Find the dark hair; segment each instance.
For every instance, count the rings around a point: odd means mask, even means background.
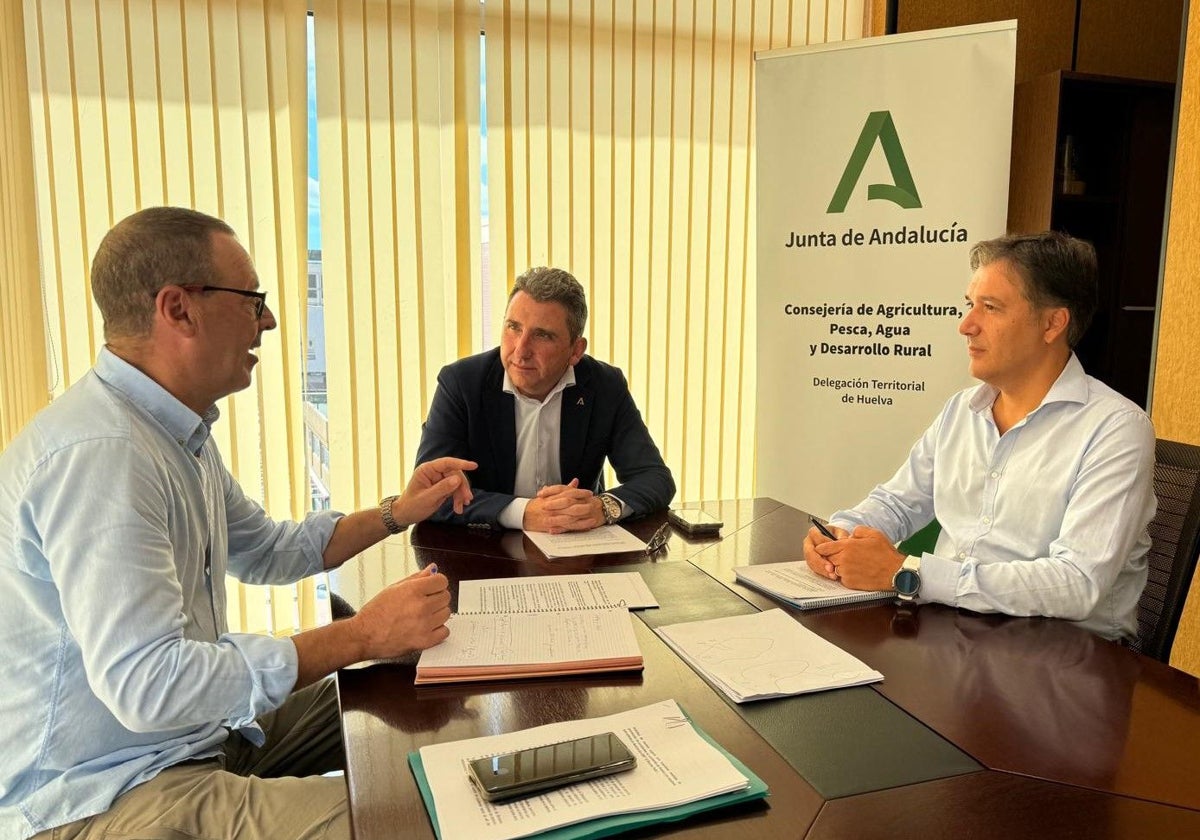
[[[572,342],[580,337],[585,327],[588,314],[585,293],[582,286],[575,277],[564,269],[543,266],[530,268],[516,279],[509,297],[509,302],[519,292],[523,291],[539,302],[555,302],[561,304],[566,310],[568,328]]]
[[[123,219],[106,234],[96,252],[91,269],[92,294],[102,314],[106,338],[143,336],[149,333],[153,320],[154,298],[160,288],[168,284],[201,285],[210,282],[214,271],[212,264],[212,234],[217,233],[235,235],[231,227],[219,219],[191,209],[172,207],[153,207],[141,210]]]
[[[970,253],[970,265],[972,270],[999,260],[1008,261],[1023,279],[1023,293],[1034,308],[1066,307],[1070,314],[1067,336],[1068,346],[1076,346],[1090,324],[1098,305],[1097,260],[1095,250],[1090,242],[1053,231],[1031,234],[1014,234],[980,242],[973,246]]]

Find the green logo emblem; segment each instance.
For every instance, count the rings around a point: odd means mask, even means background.
[[[885,199],[905,209],[920,208],[922,205],[905,156],[890,111],[877,111],[869,114],[838,185],[827,209],[827,213],[843,213],[877,140],[881,145],[893,179],[894,184],[872,184],[868,186],[867,200]]]

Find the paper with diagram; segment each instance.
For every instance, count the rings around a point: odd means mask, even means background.
[[[749,701],[866,684],[883,680],[883,675],[803,626],[782,610],[774,609],[764,612],[664,626],[657,631],[668,644],[704,676],[738,703]]]

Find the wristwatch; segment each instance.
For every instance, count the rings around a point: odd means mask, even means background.
[[[616,497],[609,493],[602,493],[599,497],[602,504],[602,509],[604,520],[604,524],[609,525],[613,524],[620,519],[622,511],[621,503]]]
[[[906,601],[913,601],[919,593],[921,585],[920,566],[921,561],[919,557],[907,556],[900,567],[893,576],[892,585],[900,599]]]
[[[391,495],[381,499],[379,506],[380,511],[383,522],[387,530],[392,534],[397,535],[404,532],[407,526],[403,526],[396,522],[392,513],[392,505],[399,496],[397,495]]]

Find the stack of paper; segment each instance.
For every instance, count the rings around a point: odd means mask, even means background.
[[[451,634],[441,644],[423,651],[418,661],[415,682],[419,684],[566,675],[643,669],[643,660],[632,626],[633,619],[625,608],[610,608],[531,613],[467,614],[452,615],[445,623]]]
[[[681,819],[701,811],[765,796],[766,787],[761,780],[696,729],[673,699],[606,717],[552,724],[518,732],[427,746],[408,756],[438,837],[506,840],[577,824],[580,836],[597,837],[645,824]],[[490,803],[483,799],[469,780],[467,766],[474,759],[612,731],[637,755],[638,765],[631,771],[583,782],[508,803]]]
[[[882,599],[892,597],[893,591],[874,591],[852,590],[839,583],[820,576],[813,572],[804,560],[737,567],[733,570],[738,581],[802,609],[806,609]]]
[[[668,644],[703,675],[738,703],[749,701],[866,684],[883,680],[883,675],[801,625],[781,610],[775,609],[759,613],[671,625],[659,628],[658,633]]]

